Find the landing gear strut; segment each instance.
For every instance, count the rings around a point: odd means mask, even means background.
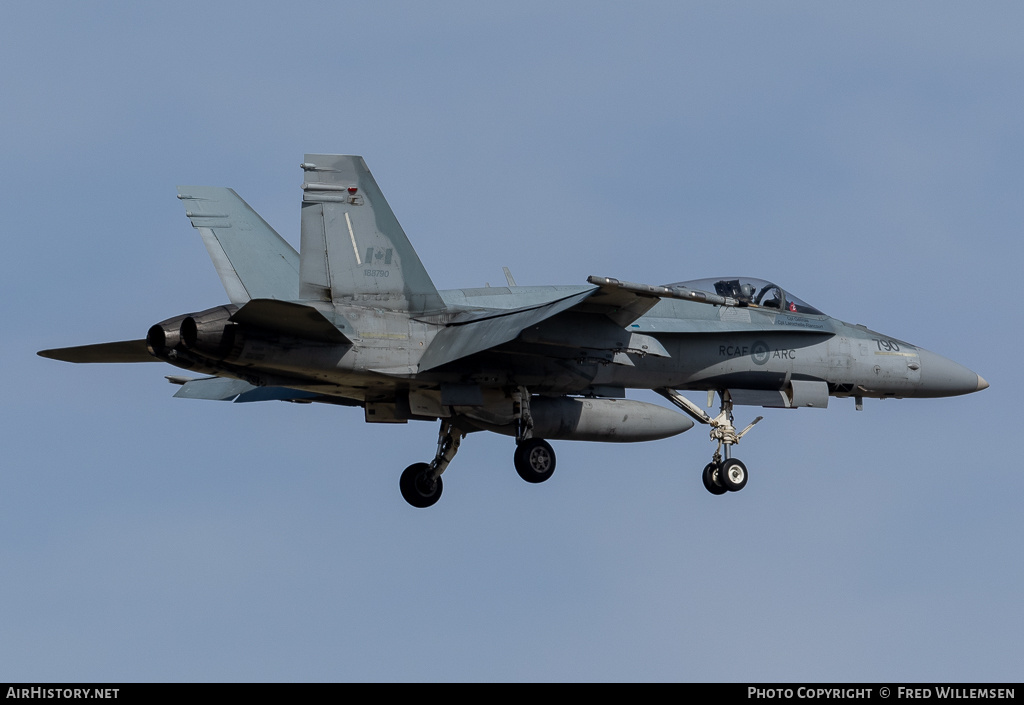
[[[435,457],[431,463],[416,463],[407,467],[400,477],[400,490],[404,499],[411,505],[418,508],[424,508],[434,505],[441,497],[443,486],[441,476],[457,452],[465,433],[449,422],[443,420],[439,432],[438,445]]]
[[[513,394],[513,410],[516,427],[516,442],[517,446],[514,456],[514,465],[517,472],[523,480],[535,484],[543,482],[550,478],[555,469],[555,454],[551,445],[544,440],[533,437],[532,432],[534,424],[530,410],[530,395],[526,387],[519,387]]]
[[[731,458],[731,448],[764,417],[759,416],[738,434],[733,423],[733,403],[727,389],[720,392],[722,401],[719,415],[712,418],[702,409],[678,392],[672,389],[662,388],[658,392],[697,421],[711,426],[710,437],[718,443],[712,462],[705,466],[702,476],[703,484],[708,491],[716,495],[738,491],[745,487],[748,477],[747,469],[741,461]]]
[[[466,432],[447,420],[442,420],[438,436],[438,444],[434,459],[429,463],[413,463],[402,472],[399,483],[402,496],[412,507],[425,508],[434,505],[441,497],[443,486],[441,476],[456,454]],[[511,392],[516,442],[514,465],[519,475],[526,481],[534,484],[543,482],[550,478],[555,468],[555,452],[547,441],[533,437],[534,424],[530,411],[530,395],[526,387],[519,387]]]

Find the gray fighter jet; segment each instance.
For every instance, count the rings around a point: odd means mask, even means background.
[[[468,432],[491,431],[515,438],[514,466],[525,481],[543,483],[555,470],[555,454],[548,440],[631,442],[667,438],[704,423],[717,447],[701,476],[706,490],[717,495],[744,488],[748,474],[731,449],[762,417],[739,432],[733,424],[734,405],[826,408],[830,396],[862,398],[941,397],[973,393],[989,386],[982,377],[957,363],[904,341],[832,318],[772,282],[742,277],[723,277],[656,286],[591,275],[586,285],[519,287],[506,268],[507,286],[437,291],[361,156],[305,155],[299,254],[231,189],[191,186],[177,189],[193,226],[199,231],[232,303],[178,316],[153,325],[144,339],[41,351],[43,357],[72,362],[167,362],[201,377],[169,376],[178,397],[215,400],[316,402],[362,407],[369,423],[441,422],[434,459],[410,465],[400,476],[401,495],[414,507],[432,506],[442,494],[442,476]],[[719,413],[713,417],[678,391],[699,389],[719,398]],[[628,389],[653,389],[681,411],[625,398]]]

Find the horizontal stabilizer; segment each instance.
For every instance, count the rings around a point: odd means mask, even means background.
[[[281,387],[257,387],[241,380],[216,377],[208,377],[189,380],[183,383],[181,388],[173,396],[179,398],[231,401],[239,403],[275,400],[289,401],[300,400],[309,400],[322,396],[317,393]]]
[[[245,381],[226,378],[211,377],[191,380],[185,383],[173,396],[179,398],[230,401],[242,393],[257,388]]]
[[[293,389],[285,387],[257,387],[240,395],[235,399],[235,403],[240,403],[266,401],[272,400],[289,401],[295,401],[299,400],[306,401],[318,398],[323,398],[323,395],[313,392]]]
[[[338,344],[351,344],[350,340],[341,330],[350,331],[348,324],[341,322],[341,329],[329,320],[317,309],[306,305],[269,299],[253,299],[241,307],[231,318],[235,322],[272,331],[281,334],[322,342]]]
[[[38,351],[38,355],[45,358],[76,363],[124,363],[147,362],[161,362],[148,352],[146,340],[123,341],[89,345]]]
[[[196,186],[178,186],[179,197],[186,205],[186,214],[201,236],[231,302],[239,305],[251,299],[259,298],[293,300],[299,297],[299,254],[243,200],[231,188]]]

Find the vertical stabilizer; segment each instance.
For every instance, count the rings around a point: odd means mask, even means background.
[[[362,158],[357,156],[307,154],[302,166],[305,173],[301,223],[300,274],[300,297],[309,300],[348,301],[415,313],[438,311],[446,308],[430,278]]]
[[[298,297],[299,256],[292,247],[230,188],[195,186],[179,186],[178,191],[192,225],[198,230],[232,303],[240,305],[250,300],[259,298],[293,300]]]

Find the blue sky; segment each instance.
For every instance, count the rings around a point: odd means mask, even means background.
[[[1019,680],[1023,647],[1019,497],[1020,282],[1024,100],[1024,10],[1016,3],[512,3],[109,3],[13,2],[0,26],[0,181],[7,256],[0,261],[3,371],[0,491],[0,681],[362,680],[957,681]],[[38,349],[140,337],[157,320],[226,302],[226,295],[174,192],[177,184],[229,185],[297,245],[302,155],[307,152],[363,154],[439,289],[501,282],[507,265],[521,284],[580,284],[591,274],[654,284],[735,273],[772,279],[827,313],[921,345],[977,370],[993,385],[981,394],[945,400],[832,401],[829,411],[739,409],[737,424],[767,416],[736,450],[752,473],[743,493],[712,498],[698,478],[713,449],[701,427],[673,439],[638,445],[558,443],[559,470],[545,485],[529,486],[514,473],[510,438],[473,434],[445,476],[445,496],[433,510],[414,511],[397,494],[400,469],[433,455],[435,425],[366,426],[359,410],[275,403],[236,405],[173,399],[169,365],[73,366],[35,357]]]

